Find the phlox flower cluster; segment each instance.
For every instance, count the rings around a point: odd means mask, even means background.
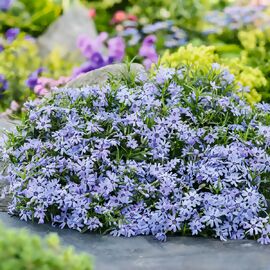
[[[27,102],[28,115],[15,133],[10,133],[2,145],[3,158],[7,165],[7,177],[13,198],[8,211],[24,220],[36,219],[39,223],[49,222],[53,225],[75,229],[81,231],[97,231],[108,232],[116,236],[154,235],[158,240],[165,240],[168,234],[210,235],[222,240],[254,237],[264,244],[270,243],[270,229],[267,208],[267,181],[270,169],[269,147],[270,143],[270,106],[266,104],[258,104],[254,109],[240,97],[242,89],[227,70],[223,70],[215,63],[212,69],[194,72],[188,65],[177,68],[166,68],[161,66],[151,72],[139,74],[135,77],[118,80],[111,78],[105,84],[89,86],[80,89],[68,88],[58,89],[39,103]]]

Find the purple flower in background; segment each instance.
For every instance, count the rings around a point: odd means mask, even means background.
[[[3,50],[4,52],[4,47],[1,43],[0,45],[0,54]]]
[[[38,82],[38,78],[40,74],[44,71],[44,68],[40,67],[42,68],[38,68],[37,70],[30,74],[28,78],[25,83],[26,83],[26,84],[30,89],[34,89]]]
[[[155,46],[156,38],[154,35],[149,35],[144,39],[141,47],[139,51],[139,55],[145,58],[144,63],[145,67],[149,69],[151,67],[152,63],[156,63],[158,60],[158,54],[157,54]]]
[[[146,39],[143,40],[143,44],[142,45],[149,47],[154,45],[156,41],[156,36],[154,35],[150,35],[144,38]]]
[[[88,60],[79,67],[74,69],[73,76],[75,77],[82,73],[86,73],[87,72],[107,65],[116,62],[122,61],[125,54],[125,43],[122,37],[115,37],[108,40],[108,34],[102,31],[96,39],[91,39],[87,36],[83,35],[78,38],[77,45],[81,52],[86,58]],[[107,43],[107,49],[108,53],[106,55],[106,41]]]
[[[6,90],[7,90],[8,86],[8,82],[4,75],[0,74],[0,94]]]
[[[77,42],[77,46],[85,57],[90,60],[93,54],[93,53],[97,52],[101,53],[102,51],[105,47],[104,43],[107,39],[108,38],[108,34],[105,32],[103,32],[99,34],[97,38],[93,39],[92,39],[86,35],[83,35],[78,38]]]
[[[8,11],[10,8],[13,2],[13,0],[0,0],[0,10],[3,11]]]
[[[125,51],[125,43],[123,39],[124,38],[119,37],[115,37],[110,39],[109,38],[108,43],[109,57],[115,60],[116,61],[122,61],[124,57]]]
[[[98,52],[94,52],[91,57],[91,60],[94,66],[98,68],[99,67],[100,67],[104,66],[105,62],[105,60],[104,60],[102,55],[100,55],[102,54]]]
[[[11,28],[7,30],[5,34],[6,40],[10,43],[14,41],[20,32],[20,29],[18,28]]]
[[[81,74],[84,73],[88,72],[95,69],[95,68],[92,63],[93,62],[88,61],[84,63],[79,67],[74,68],[73,73],[73,77],[76,77]]]

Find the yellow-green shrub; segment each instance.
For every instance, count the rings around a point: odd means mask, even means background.
[[[176,52],[172,53],[166,51],[160,60],[161,63],[168,66],[174,67],[186,64],[190,65],[193,69],[208,69],[214,62],[218,63],[222,66],[228,68],[230,71],[242,85],[250,87],[250,92],[245,94],[246,97],[251,104],[261,101],[261,94],[256,90],[261,88],[267,84],[267,81],[260,69],[245,65],[243,61],[239,58],[222,58],[215,52],[216,50],[214,46],[194,46],[190,44],[179,48]]]
[[[20,34],[12,43],[4,42],[4,50],[0,54],[0,75],[4,75],[8,82],[8,89],[0,96],[0,112],[8,108],[13,100],[20,104],[24,103],[29,98],[34,98],[35,94],[26,86],[26,81],[30,74],[42,66],[45,70],[41,75],[50,78],[57,79],[62,76],[70,76],[72,73],[72,69],[79,64],[77,59],[71,55],[68,57],[63,58],[57,48],[50,53],[45,59],[40,57],[39,50],[35,40],[25,38],[25,34]]]
[[[265,78],[267,78],[267,85],[260,89],[260,94],[262,95],[262,99],[267,102],[270,102],[270,79],[269,81],[270,75],[270,28],[263,30],[259,29],[254,29],[246,31],[241,31],[237,34],[242,47],[241,56],[241,62],[245,64],[245,65],[249,65],[253,67],[257,67],[264,75]]]
[[[79,255],[75,254],[72,248],[61,248],[58,236],[55,234],[51,234],[43,240],[39,237],[34,235],[30,235],[27,231],[23,230],[18,231],[16,230],[6,229],[0,224],[0,269],[3,270],[92,270],[93,268],[91,259],[87,255],[83,254]]]

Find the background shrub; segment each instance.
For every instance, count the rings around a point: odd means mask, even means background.
[[[59,240],[56,234],[50,234],[42,241],[39,236],[31,235],[26,231],[22,230],[19,231],[7,229],[0,225],[0,269],[3,270],[66,270],[93,270],[92,262],[87,255],[79,255],[75,254],[72,248],[64,248],[60,245]]]
[[[192,69],[209,69],[213,62],[217,62],[225,68],[226,68],[235,76],[236,80],[244,86],[249,87],[249,91],[244,94],[250,104],[253,104],[261,101],[262,96],[261,91],[267,84],[267,80],[261,70],[258,68],[250,66],[244,61],[240,58],[235,58],[221,57],[217,52],[217,48],[214,46],[195,46],[191,45],[181,47],[175,52],[171,53],[168,51],[165,52],[160,61],[161,63],[171,67],[175,67],[184,64],[190,65]]]
[[[9,28],[18,27],[23,31],[33,36],[37,36],[44,32],[47,27],[61,14],[62,10],[62,1],[52,0],[41,0],[37,1],[19,0],[11,0],[8,9],[4,11],[0,11],[0,32],[6,32]],[[7,2],[6,0],[3,2]]]

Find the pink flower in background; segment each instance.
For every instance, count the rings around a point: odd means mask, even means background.
[[[113,17],[111,21],[112,23],[117,24],[115,23],[120,23],[126,20],[128,16],[126,12],[121,10],[120,10],[116,12]]]
[[[143,62],[146,68],[149,69],[153,63],[157,63],[158,59],[158,55],[156,51],[155,44],[156,40],[156,36],[152,35],[146,36],[139,51],[139,55],[145,58]]]
[[[0,117],[8,117],[12,115],[12,114],[17,112],[18,110],[19,112],[20,106],[17,101],[13,100],[10,104],[10,107],[4,111],[5,112],[0,113]]]
[[[48,94],[51,90],[51,88],[62,86],[67,83],[70,79],[70,77],[63,77],[63,76],[56,80],[50,78],[42,77],[38,78],[37,83],[37,84],[34,88],[34,93],[39,96],[44,96]]]
[[[88,12],[88,14],[90,18],[94,18],[96,15],[96,10],[94,8],[90,8]]]
[[[135,15],[129,14],[128,13],[127,19],[131,21],[137,21],[138,19]]]
[[[126,13],[125,11],[120,10],[116,12],[115,13],[111,21],[112,24],[119,24],[127,20],[132,21],[137,21],[138,19],[135,15]]]
[[[39,96],[44,96],[48,94],[49,93],[48,89],[46,89],[43,85],[39,84],[37,85],[36,85],[34,89],[34,93]]]
[[[270,5],[270,0],[251,0],[250,3],[250,5],[255,6],[266,6]]]
[[[72,79],[69,77],[62,76],[57,80],[57,84],[59,84],[56,86],[63,85],[70,81]]]
[[[10,109],[15,112],[19,110],[20,106],[15,100],[13,100],[10,105]]]

